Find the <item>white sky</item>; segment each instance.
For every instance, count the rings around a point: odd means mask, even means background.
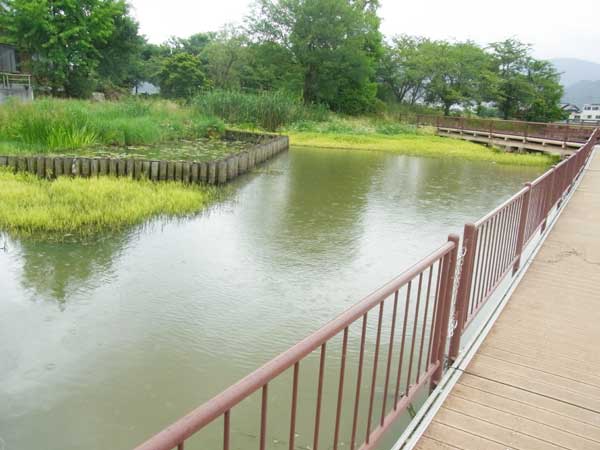
[[[382,31],[387,36],[404,33],[441,39],[472,40],[482,44],[514,37],[533,45],[535,56],[542,58],[569,57],[585,59],[600,63],[600,0],[579,0],[570,2],[563,0],[429,0],[381,0]],[[152,43],[159,43],[171,36],[186,37],[197,32],[217,30],[226,23],[241,23],[249,10],[252,0],[131,0],[134,14],[141,26],[141,31]]]

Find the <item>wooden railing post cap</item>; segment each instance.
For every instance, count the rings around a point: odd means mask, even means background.
[[[457,246],[458,246],[460,239],[459,235],[455,233],[450,233],[448,237],[448,241],[454,242]]]

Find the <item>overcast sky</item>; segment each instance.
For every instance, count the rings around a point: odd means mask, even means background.
[[[482,44],[513,37],[533,45],[535,55],[540,58],[570,57],[590,60],[600,64],[600,0],[559,1],[555,0],[504,0],[492,2],[488,0],[381,0],[382,31],[387,36],[404,33],[440,39],[473,40]],[[254,0],[132,0],[135,16],[141,25],[141,31],[152,43],[159,43],[171,36],[186,37],[197,32],[217,30],[226,23],[241,23]]]

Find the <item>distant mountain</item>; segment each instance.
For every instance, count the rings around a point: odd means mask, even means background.
[[[577,105],[580,107],[587,103],[600,103],[600,80],[594,81],[589,81],[580,81],[567,87],[563,96],[563,102]]]
[[[564,87],[570,86],[580,81],[593,81],[600,80],[600,64],[589,61],[571,58],[558,58],[550,60],[550,61],[561,74],[561,81]]]
[[[586,103],[600,103],[600,64],[584,60],[572,58],[557,58],[550,61],[561,74],[561,82],[565,88],[565,93],[563,97],[563,101],[581,106]]]

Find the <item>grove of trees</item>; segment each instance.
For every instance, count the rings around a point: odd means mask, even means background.
[[[125,0],[0,0],[0,40],[14,44],[39,85],[53,95],[88,98],[94,90],[111,95],[123,94],[142,81],[158,84],[164,97],[187,99],[210,89],[283,91],[302,99],[306,103],[323,105],[334,111],[357,114],[380,110],[395,104],[432,106],[449,115],[457,107],[479,114],[528,120],[550,121],[563,118],[559,105],[562,94],[559,75],[550,63],[533,58],[529,46],[514,39],[482,46],[472,42],[453,42],[403,35],[385,39],[379,29],[378,0],[257,0],[242,27],[228,26],[217,32],[201,33],[185,38],[172,38],[159,45],[151,44],[142,36]]]

